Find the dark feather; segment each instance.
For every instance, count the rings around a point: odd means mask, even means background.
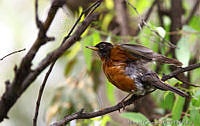
[[[188,97],[189,95],[185,92],[177,88],[165,83],[161,81],[159,77],[158,77],[156,73],[152,72],[153,73],[147,73],[144,77],[143,75],[142,79],[144,82],[156,87],[156,88],[167,91],[171,91],[183,97]]]
[[[144,60],[153,61],[159,62],[162,63],[170,64],[178,66],[182,66],[182,63],[175,59],[166,57],[162,55],[152,51],[151,49],[145,47],[140,45],[130,44],[121,44],[120,46],[122,50],[129,52],[132,56],[138,57],[142,57]]]

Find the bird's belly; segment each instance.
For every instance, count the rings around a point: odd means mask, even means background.
[[[106,67],[104,68],[104,72],[106,75],[109,81],[113,84],[118,88],[122,90],[127,92],[134,91],[136,88],[134,80],[129,77],[129,76],[125,74],[125,70],[124,66],[117,65],[117,66]]]

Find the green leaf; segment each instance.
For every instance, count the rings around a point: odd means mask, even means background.
[[[94,32],[93,35],[93,45],[95,45],[99,43],[100,41],[101,43],[101,39],[100,34],[99,32]]]
[[[104,115],[102,119],[101,120],[101,125],[99,126],[106,126],[109,121],[111,121],[111,117],[108,115]]]
[[[166,32],[164,28],[160,27],[156,27],[155,30],[156,31],[158,32],[160,36],[164,38],[166,34]]]
[[[108,101],[109,101],[111,105],[113,105],[117,102],[116,101],[114,94],[115,94],[114,91],[115,88],[114,85],[107,80],[106,81],[106,89]]]
[[[194,109],[196,108],[194,106],[193,108],[190,112],[190,117],[194,125],[195,126],[199,126],[200,122],[200,113],[198,109]]]
[[[198,89],[193,95],[193,98],[191,100],[193,106],[199,107],[200,105],[200,93]]]
[[[91,70],[92,56],[92,50],[91,50],[85,47],[88,46],[93,46],[93,36],[91,35],[89,36],[87,36],[83,41],[83,54],[85,58],[85,61],[87,65],[88,70],[90,71]]]
[[[175,120],[179,120],[181,116],[183,108],[185,102],[185,98],[181,97],[182,96],[177,96],[173,107],[172,110],[172,119]]]
[[[198,16],[193,16],[189,24],[191,27],[198,31],[200,31],[200,17]]]
[[[141,124],[139,123],[144,124],[151,124],[151,123],[143,114],[134,112],[126,112],[119,115],[122,117],[128,119],[136,123],[138,123]]]
[[[191,27],[187,25],[184,25],[182,29],[183,30],[189,32],[196,32],[196,30]]]
[[[108,9],[112,10],[114,8],[114,4],[113,0],[105,0],[105,4]]]
[[[91,70],[92,60],[92,53],[93,51],[85,47],[88,46],[93,46],[100,42],[101,40],[100,33],[98,32],[94,32],[94,33],[86,37],[85,38],[83,41],[83,52],[87,66],[88,70],[90,71]]]
[[[188,117],[186,116],[184,116],[182,121],[182,125],[180,126],[192,126],[193,124],[192,120]]]
[[[137,11],[141,14],[148,8],[149,8],[152,3],[152,0],[147,0],[149,1],[145,0],[139,0],[131,2],[137,9]],[[134,3],[132,2],[136,2],[136,4]],[[135,12],[133,9],[134,13],[135,13]],[[131,0],[129,0],[129,1],[130,1]]]
[[[167,110],[171,110],[173,106],[174,100],[174,94],[172,92],[166,91],[164,95],[164,99],[163,104],[164,108],[169,109]]]
[[[183,63],[183,66],[188,66],[190,57],[189,44],[187,41],[188,40],[184,37],[182,37],[179,41],[177,45],[178,49],[177,47],[175,51],[177,59]]]
[[[114,15],[111,13],[107,13],[104,18],[102,22],[102,29],[103,31],[107,31],[108,29],[108,27],[113,18]]]

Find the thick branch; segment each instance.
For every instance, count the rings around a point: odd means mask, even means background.
[[[46,33],[50,26],[56,14],[58,9],[64,4],[63,0],[54,0],[52,4],[48,13],[48,15],[44,23],[43,28],[40,29],[36,40],[33,45],[24,58],[23,58],[19,68],[15,67],[15,76],[13,82],[11,83],[8,81],[7,80],[6,86],[6,90],[2,97],[1,96],[0,105],[0,122],[4,120],[3,119],[7,117],[7,114],[10,109],[16,101],[19,96],[20,98],[20,96],[24,90],[25,89],[21,88],[22,85],[25,80],[31,71],[31,69],[32,61],[40,47],[48,41],[54,39],[46,37]]]
[[[121,0],[114,0],[116,13],[117,15],[116,14],[116,19],[120,26],[120,34],[123,36],[125,36],[129,34],[129,30],[128,21],[129,23],[128,18],[128,14],[126,8],[126,4]]]
[[[104,115],[115,111],[119,110],[125,106],[127,106],[131,104],[135,101],[147,95],[141,96],[139,96],[133,95],[131,98],[123,102],[125,103],[123,104],[120,103],[114,106],[110,107],[94,112],[89,113],[85,113],[84,114],[83,109],[80,111],[71,115],[69,115],[65,117],[63,118],[65,119],[56,122],[51,125],[52,126],[62,126],[75,119],[87,119],[95,117]]]
[[[40,87],[40,89],[38,97],[36,104],[35,113],[35,115],[33,119],[33,126],[37,126],[37,119],[39,111],[40,103],[44,89],[48,78],[56,62],[55,60],[51,65],[47,73],[46,74],[42,84]],[[92,9],[88,14],[87,16],[91,15],[96,8],[100,5],[101,1],[97,1],[94,3],[89,7],[84,10],[83,11],[73,26],[66,37],[65,36],[60,46],[62,46],[70,36],[81,19],[83,15],[84,14],[85,14],[91,9]],[[37,0],[36,0],[36,4],[37,2]],[[37,20],[37,17],[36,18]]]
[[[22,80],[19,81],[15,80],[10,84],[8,85],[6,90],[1,99],[0,104],[0,121],[7,117],[7,114],[10,109],[14,104],[16,101],[26,89],[37,77],[46,67],[57,59],[69,48],[78,40],[79,40],[81,35],[86,29],[92,21],[97,20],[98,16],[97,14],[93,14],[93,15],[86,17],[84,21],[82,23],[77,29],[71,37],[60,47],[51,53],[46,56],[40,63],[37,68],[31,71],[26,72],[26,77],[24,74],[23,76],[17,75],[19,76],[14,78],[19,79],[22,77]],[[26,69],[26,67],[22,69],[22,70]],[[35,51],[34,49],[33,52]],[[28,59],[29,61],[29,56]],[[55,7],[54,8],[55,10]]]

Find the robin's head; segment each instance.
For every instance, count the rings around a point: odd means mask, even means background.
[[[99,43],[95,46],[86,46],[86,48],[88,48],[98,52],[98,55],[102,58],[108,58],[110,56],[110,52],[113,47],[114,46],[110,43],[106,42],[101,42]]]

